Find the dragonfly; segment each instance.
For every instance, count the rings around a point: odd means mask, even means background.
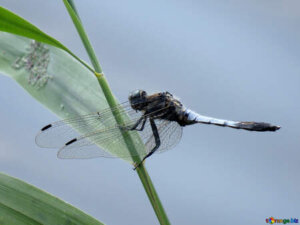
[[[42,128],[36,136],[36,142],[38,146],[48,148],[60,148],[57,154],[58,158],[77,159],[83,159],[101,157],[119,157],[124,158],[136,156],[140,157],[139,162],[134,164],[134,170],[138,167],[149,157],[154,153],[161,152],[174,148],[179,142],[181,138],[183,127],[195,124],[208,124],[250,131],[264,132],[269,131],[274,132],[281,127],[264,122],[243,122],[219,119],[202,115],[184,106],[177,97],[168,92],[160,92],[148,95],[146,91],[142,90],[135,90],[129,94],[128,101],[103,110],[85,115],[81,115],[69,118],[49,124]],[[144,148],[144,151],[126,151],[126,144],[124,140],[125,133],[132,134],[132,138],[134,143],[140,142]],[[113,148],[118,150],[114,152],[108,151]]]

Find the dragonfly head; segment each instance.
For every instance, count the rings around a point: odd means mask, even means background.
[[[146,91],[142,90],[136,90],[132,92],[131,92],[129,96],[129,100],[132,108],[136,110],[142,110],[145,105],[146,105],[147,95]]]

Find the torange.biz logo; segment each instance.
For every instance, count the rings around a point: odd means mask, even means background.
[[[272,217],[266,219],[266,223],[272,224],[277,223],[281,223],[285,224],[290,223],[298,223],[298,219],[294,218],[288,219],[276,219]]]

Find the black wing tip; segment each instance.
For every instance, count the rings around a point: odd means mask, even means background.
[[[50,124],[47,125],[40,130],[43,131],[48,129],[53,126]]]
[[[65,144],[65,146],[69,145],[74,142],[77,141],[77,138],[75,138],[71,140]]]

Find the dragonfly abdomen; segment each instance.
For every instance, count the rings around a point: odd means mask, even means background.
[[[186,125],[198,123],[210,124],[238,129],[242,129],[252,131],[275,131],[279,129],[281,128],[279,126],[275,126],[271,124],[263,122],[239,122],[227,120],[204,116],[197,113],[189,109],[186,109],[185,112]]]

